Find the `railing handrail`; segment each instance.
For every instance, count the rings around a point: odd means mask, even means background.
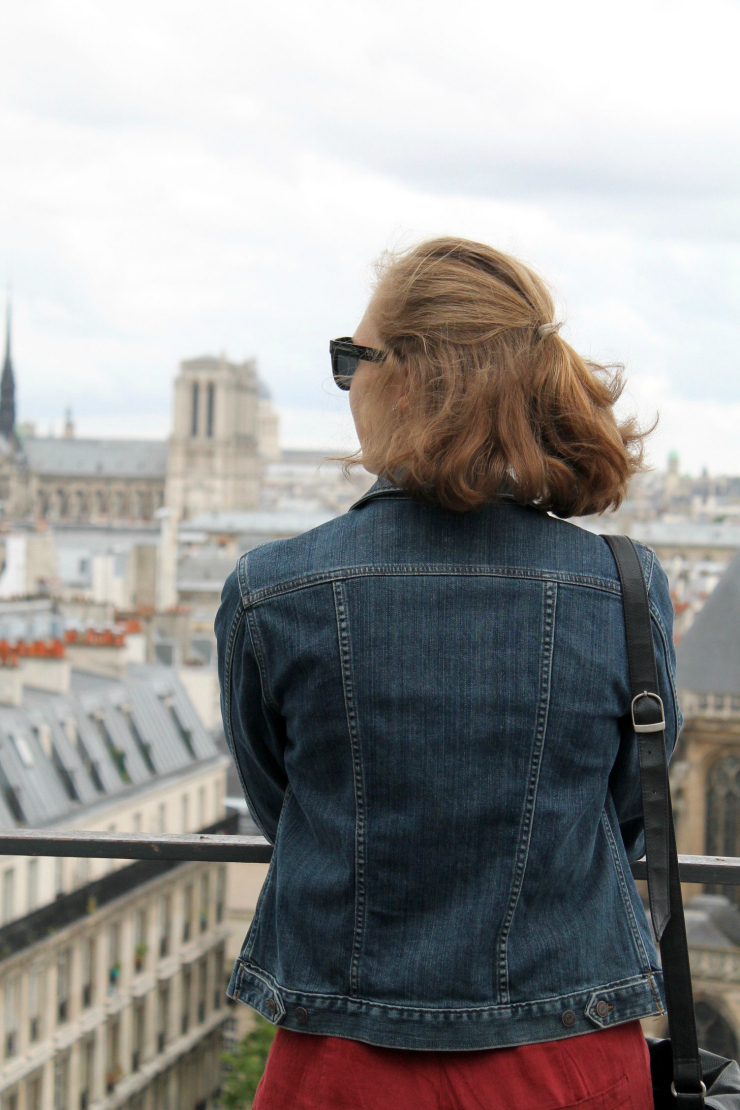
[[[272,854],[272,846],[261,836],[198,833],[149,835],[144,833],[92,832],[81,830],[67,830],[54,832],[32,829],[17,829],[0,832],[0,856],[11,855],[82,857],[145,860],[179,860],[223,862],[268,863]]]
[[[111,858],[120,859],[173,860],[252,863],[269,863],[273,848],[263,836],[203,833],[149,835],[143,833],[95,832],[80,830],[50,831],[31,829],[17,829],[0,833],[0,855],[15,855]],[[740,885],[740,857],[682,855],[678,858],[682,882],[728,885]],[[646,879],[645,860],[632,863],[632,873],[636,879]]]

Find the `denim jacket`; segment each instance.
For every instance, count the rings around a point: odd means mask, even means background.
[[[287,1029],[339,1036],[396,1048],[463,1050],[559,1039],[663,1012],[661,976],[650,930],[628,865],[644,850],[635,734],[624,723],[630,700],[620,585],[611,552],[602,538],[540,511],[506,501],[471,514],[453,514],[380,482],[346,514],[306,534],[262,545],[242,557],[226,584],[216,622],[224,725],[251,813],[275,848],[256,911],[231,979],[228,993]],[[680,722],[674,686],[673,610],[664,573],[650,548],[638,548],[648,589],[669,749],[675,745]]]

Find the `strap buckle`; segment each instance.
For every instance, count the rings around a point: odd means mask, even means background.
[[[686,1094],[691,1093],[696,1094],[700,1094],[703,1099],[706,1096],[707,1090],[706,1086],[703,1080],[700,1080],[700,1092],[680,1092]],[[679,1092],[677,1092],[675,1086],[675,1082],[671,1081],[670,1089],[672,1095],[677,1099]]]
[[[632,698],[631,707],[632,722],[635,733],[641,734],[659,732],[665,730],[665,714],[662,700],[658,694],[644,691]],[[642,702],[642,699],[651,699],[651,702],[655,702],[659,708],[660,714],[660,719],[641,723],[636,719],[636,703]],[[647,709],[647,715],[652,716],[652,711],[654,707],[651,705],[644,708]],[[643,716],[640,712],[638,706],[638,715]]]

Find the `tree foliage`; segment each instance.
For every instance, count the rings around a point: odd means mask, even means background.
[[[223,1058],[226,1068],[226,1072],[221,1095],[221,1102],[225,1110],[247,1110],[251,1105],[260,1079],[264,1071],[268,1053],[276,1032],[275,1027],[255,1014],[255,1025],[237,1046],[233,1053],[226,1053]]]

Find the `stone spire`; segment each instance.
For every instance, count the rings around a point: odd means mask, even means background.
[[[14,375],[11,356],[11,303],[10,294],[8,292],[6,312],[6,346],[4,363],[0,383],[0,434],[9,440],[13,438],[15,425],[15,388]]]

